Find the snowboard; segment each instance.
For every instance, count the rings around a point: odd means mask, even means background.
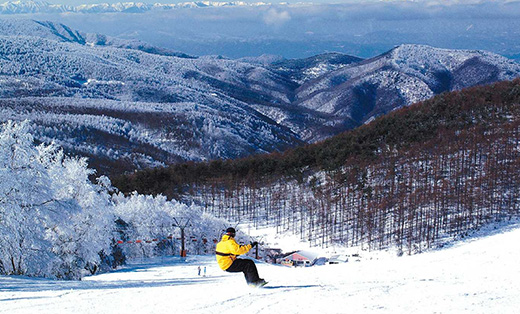
[[[256,286],[257,288],[261,288],[268,284],[267,280],[266,282],[265,280],[264,282]]]
[[[268,284],[269,283],[265,281],[259,284],[254,284],[256,285],[251,284],[250,286],[254,288],[261,288]]]

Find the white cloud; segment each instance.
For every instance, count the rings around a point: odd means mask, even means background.
[[[288,11],[278,10],[274,8],[270,8],[266,13],[263,18],[265,24],[278,27],[281,26],[290,20],[291,20],[291,17]]]

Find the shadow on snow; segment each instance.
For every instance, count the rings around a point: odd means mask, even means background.
[[[0,292],[39,292],[52,290],[52,291],[75,290],[104,290],[117,289],[140,288],[175,286],[186,285],[205,284],[217,282],[220,277],[202,278],[183,278],[160,280],[132,280],[104,281],[57,281],[49,279],[43,280],[37,280],[25,277],[19,278],[4,277],[0,279]]]
[[[300,289],[307,288],[322,287],[319,285],[299,285],[301,286],[293,285],[282,285],[280,286],[265,286],[261,288],[264,289]]]
[[[202,284],[207,284],[217,282],[222,276],[200,277],[172,278],[164,279],[119,280],[111,281],[99,280],[69,281],[21,276],[0,276],[0,292],[31,292],[54,291],[77,290],[94,290],[140,288],[175,286]],[[151,268],[174,266],[181,264],[187,266],[196,265],[196,261],[177,258],[164,258],[141,263],[135,261],[124,267],[101,275],[121,273],[152,271]],[[8,301],[4,299],[0,301]],[[201,265],[200,260],[198,265]]]

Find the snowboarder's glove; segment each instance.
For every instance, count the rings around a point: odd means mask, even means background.
[[[252,248],[258,245],[258,242],[255,241],[251,243],[251,246]]]

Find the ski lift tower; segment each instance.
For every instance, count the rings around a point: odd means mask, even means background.
[[[187,219],[186,222],[183,223],[183,219],[180,219],[180,223],[176,218],[173,218],[175,222],[172,226],[179,227],[181,231],[181,247],[180,256],[182,257],[186,257],[185,240],[185,228],[189,226],[189,223],[190,219]]]

